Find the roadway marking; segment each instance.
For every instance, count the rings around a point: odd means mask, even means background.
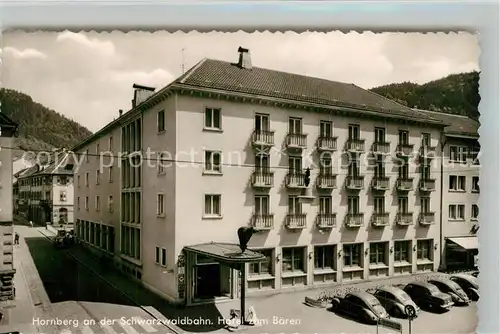
[[[113,327],[107,324],[101,324],[101,326],[104,330],[106,334],[117,334],[119,333],[115,331]]]
[[[126,334],[139,334],[135,328],[126,322],[124,321],[125,322],[120,322],[121,327],[125,330]]]
[[[140,326],[149,333],[157,332],[157,329],[152,326],[148,321],[140,317],[134,317],[131,319],[135,322],[134,323],[139,325]]]
[[[95,334],[93,330],[87,325],[84,325],[82,329],[81,328],[81,333],[84,334]]]

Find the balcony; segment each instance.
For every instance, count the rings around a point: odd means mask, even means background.
[[[307,134],[297,133],[288,133],[286,139],[286,147],[290,149],[303,149],[307,148]]]
[[[252,177],[252,186],[256,188],[270,188],[274,186],[274,173],[269,170],[257,170],[253,172]]]
[[[397,149],[397,154],[398,156],[407,157],[411,156],[413,152],[414,145],[412,144],[398,144]]]
[[[252,143],[254,146],[263,147],[270,147],[274,146],[274,131],[262,130],[255,130],[253,133],[252,139]]]
[[[381,155],[385,155],[390,153],[390,143],[388,142],[374,142],[372,147],[372,151],[374,154]]]
[[[397,213],[396,220],[396,224],[401,226],[405,226],[412,225],[413,223],[413,213]]]
[[[400,191],[405,192],[413,190],[413,178],[398,178],[396,185],[397,190]]]
[[[286,220],[286,227],[290,229],[304,229],[306,226],[306,214],[304,213],[296,213],[294,214],[288,214]]]
[[[378,191],[385,191],[389,189],[389,177],[386,177],[374,176],[372,180],[372,189]]]
[[[362,213],[347,213],[345,217],[345,225],[348,227],[359,227],[363,226],[364,214]]]
[[[319,137],[317,141],[317,147],[318,151],[336,151],[337,149],[337,137]]]
[[[286,179],[286,186],[289,188],[305,188],[305,173],[303,172],[291,172],[287,174]]]
[[[258,230],[270,230],[274,228],[274,215],[272,214],[254,214],[252,218],[252,226]]]
[[[319,213],[316,218],[316,224],[319,229],[330,229],[335,227],[336,225],[336,214],[334,213]]]
[[[321,173],[317,178],[316,184],[318,189],[326,190],[335,189],[337,188],[337,178],[335,174],[333,174]]]
[[[435,220],[435,213],[433,212],[421,212],[419,215],[419,223],[422,225],[430,225],[434,224]]]
[[[348,139],[346,143],[346,151],[356,153],[364,152],[365,140],[363,139]]]
[[[423,158],[428,159],[436,157],[436,147],[425,145],[426,146],[421,146],[419,150],[419,154],[420,158]]]
[[[364,177],[362,176],[348,176],[346,179],[346,188],[349,190],[360,190],[364,188]]]
[[[389,213],[383,213],[377,212],[372,214],[371,221],[374,227],[383,227],[389,225]]]
[[[420,191],[425,192],[430,192],[435,191],[436,185],[436,183],[435,179],[430,179],[424,178],[426,179],[421,179],[419,182],[419,187]]]

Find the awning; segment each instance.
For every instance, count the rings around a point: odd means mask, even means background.
[[[218,261],[230,264],[234,264],[249,263],[265,261],[267,259],[263,254],[247,249],[242,253],[240,248],[238,244],[222,243],[217,243],[213,242],[211,243],[201,244],[190,246],[185,246],[183,249],[212,258]]]
[[[479,245],[477,236],[471,236],[469,237],[462,237],[446,238],[450,241],[456,244],[464,249],[469,250],[478,249],[478,245]]]

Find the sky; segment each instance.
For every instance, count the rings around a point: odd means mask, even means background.
[[[134,83],[160,88],[166,85],[182,74],[183,64],[186,71],[204,57],[234,62],[238,59],[238,46],[250,49],[253,66],[317,77],[337,81],[353,83],[366,89],[382,85],[407,81],[422,84],[452,74],[479,70],[480,49],[477,36],[466,33],[361,33],[293,33],[243,33],[202,33],[134,32],[124,33],[117,31],[109,33],[37,32],[18,32],[4,32],[2,40],[2,61],[1,86],[20,91],[29,95],[36,101],[74,120],[95,132],[117,117],[119,108],[128,111],[131,107]]]

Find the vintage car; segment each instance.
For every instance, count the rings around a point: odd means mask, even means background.
[[[392,286],[384,286],[378,288],[372,292],[374,296],[378,299],[382,306],[387,310],[389,314],[395,317],[402,318],[407,318],[405,307],[409,305],[413,306],[417,316],[420,311],[420,309],[406,292],[400,288]]]
[[[371,323],[377,323],[379,319],[385,319],[389,318],[389,315],[385,309],[374,295],[364,291],[358,291],[347,294],[345,297],[334,297],[332,301],[332,307],[336,312],[345,314],[364,322]]]
[[[459,285],[453,281],[449,279],[441,278],[435,278],[437,279],[432,279],[428,281],[430,283],[434,285],[442,292],[447,294],[451,296],[454,304],[459,305],[464,305],[466,306],[470,304],[470,300],[467,295]]]
[[[450,276],[450,280],[451,280],[459,285],[465,293],[466,293],[470,300],[475,301],[479,300],[479,286],[477,278],[471,275],[463,274],[454,274]]]
[[[446,311],[450,310],[453,305],[454,304],[450,295],[443,293],[434,285],[430,283],[421,281],[415,281],[408,284],[403,289],[412,299],[420,308],[427,308],[431,310],[435,310]]]

